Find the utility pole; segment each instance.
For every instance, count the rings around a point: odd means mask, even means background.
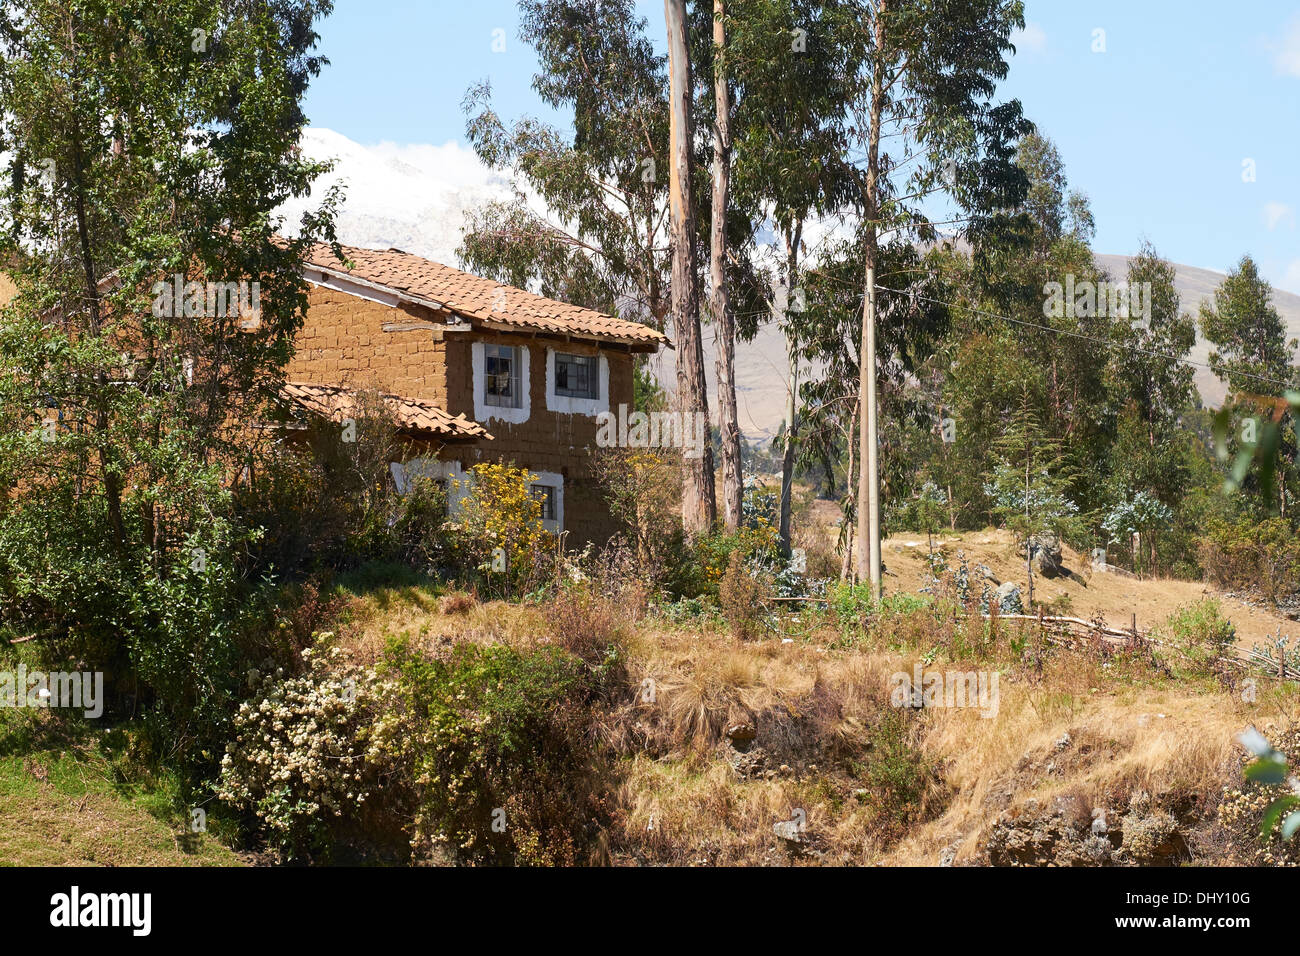
[[[879,259],[877,230],[880,211],[878,191],[881,172],[879,153],[880,135],[885,111],[886,89],[880,65],[888,60],[886,56],[885,10],[888,0],[877,0],[873,28],[876,66],[872,70],[870,117],[868,124],[866,180],[864,184],[865,257],[866,286],[863,298],[863,328],[860,347],[859,402],[862,412],[860,431],[861,458],[858,503],[858,554],[859,576],[866,564],[873,599],[878,601],[882,594],[878,459],[876,347],[876,302],[875,269]]]
[[[859,403],[863,413],[860,422],[860,441],[866,452],[865,460],[860,463],[858,500],[858,508],[866,508],[866,535],[860,535],[857,544],[860,579],[865,564],[873,598],[878,601],[882,595],[881,550],[879,504],[877,406],[875,269],[870,265],[866,271],[866,289],[864,297],[864,330],[860,358],[860,388]]]

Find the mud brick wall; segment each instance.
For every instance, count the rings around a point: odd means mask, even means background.
[[[546,353],[548,348],[583,355],[603,354],[609,365],[610,408],[615,411],[620,403],[631,405],[633,398],[633,371],[631,354],[599,349],[592,344],[510,334],[479,334],[449,333],[445,336],[449,413],[474,418],[474,397],[472,375],[472,342],[528,347],[529,353],[530,414],[527,421],[516,425],[496,419],[482,422],[496,440],[468,447],[447,446],[440,458],[461,461],[465,468],[484,460],[512,462],[519,466],[562,474],[565,479],[565,525],[571,543],[606,540],[619,530],[590,474],[590,457],[596,450],[596,416],[549,411],[546,406]]]
[[[386,324],[430,321],[430,314],[414,307],[392,307],[320,286],[313,286],[309,292],[306,319],[295,340],[296,353],[286,369],[286,380],[360,388],[375,388],[394,394],[432,400],[441,404],[447,401],[446,353],[441,337],[429,328],[389,333],[382,328]]]
[[[615,412],[620,403],[631,405],[633,398],[632,356],[625,352],[598,349],[595,344],[542,338],[530,334],[472,333],[469,329],[446,331],[426,329],[386,332],[383,326],[411,322],[441,321],[441,317],[415,306],[392,307],[318,285],[309,290],[307,316],[295,341],[297,352],[286,369],[286,380],[360,388],[377,388],[388,393],[433,400],[453,414],[474,418],[472,342],[528,347],[530,364],[530,417],[518,425],[496,420],[482,422],[496,440],[446,444],[438,457],[458,461],[467,468],[481,461],[511,462],[520,466],[565,476],[565,525],[571,545],[591,540],[602,543],[618,530],[590,476],[589,459],[595,449],[596,423],[595,416],[553,412],[545,408],[546,352],[548,347],[578,354],[603,354],[609,365],[609,407]]]

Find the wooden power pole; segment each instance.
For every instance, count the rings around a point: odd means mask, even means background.
[[[862,412],[860,423],[860,441],[866,456],[859,466],[858,508],[866,508],[865,534],[860,534],[857,542],[859,574],[860,579],[865,567],[873,598],[878,601],[882,595],[881,548],[879,503],[877,408],[875,269],[870,265],[866,271],[866,288],[864,296],[864,328],[860,358],[860,389],[859,402]]]

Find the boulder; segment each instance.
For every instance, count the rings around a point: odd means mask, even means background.
[[[993,598],[997,605],[1000,614],[1016,614],[1023,613],[1023,607],[1018,586],[1013,582],[1008,581],[998,586]]]
[[[757,732],[753,723],[746,721],[737,721],[728,725],[725,730],[725,737],[739,750],[746,750],[756,738]]]
[[[1043,532],[1030,537],[1027,544],[1031,564],[1035,572],[1049,578],[1061,574],[1064,570],[1062,549],[1059,536],[1050,532]],[[1025,551],[1022,546],[1021,553]]]

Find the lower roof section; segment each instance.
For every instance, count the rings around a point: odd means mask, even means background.
[[[407,431],[443,438],[493,440],[493,436],[480,424],[462,414],[453,417],[445,410],[432,401],[383,393],[379,393],[385,407],[393,417],[396,427]],[[336,385],[299,382],[288,382],[280,389],[280,394],[285,400],[314,414],[339,422],[354,416],[357,406],[357,391]]]

